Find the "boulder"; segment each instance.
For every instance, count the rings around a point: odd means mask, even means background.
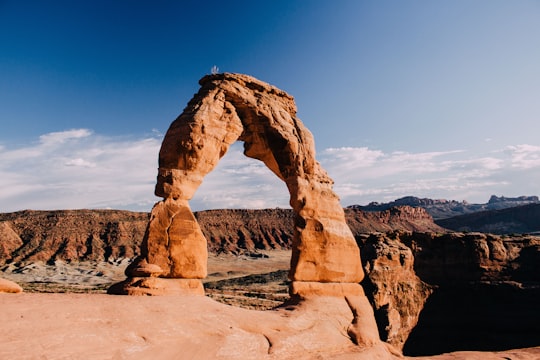
[[[23,290],[19,285],[12,281],[5,279],[0,278],[0,293],[19,293],[23,292]]]

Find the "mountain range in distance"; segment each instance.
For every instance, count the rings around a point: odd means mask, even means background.
[[[383,211],[398,206],[404,206],[419,207],[423,208],[432,216],[434,220],[439,220],[474,213],[486,211],[499,210],[533,204],[540,204],[540,200],[538,196],[530,196],[508,197],[492,195],[487,203],[483,204],[472,204],[465,201],[461,201],[441,199],[420,198],[413,196],[406,196],[387,203],[372,202],[365,206],[359,205],[352,205],[348,207],[358,209],[365,211]]]
[[[512,233],[521,234],[540,234],[540,201],[538,196],[500,197],[492,195],[486,204],[471,204],[465,201],[460,202],[453,200],[421,198],[410,196],[404,197],[388,203],[381,203],[373,202],[365,206],[355,205],[348,207],[364,211],[381,211],[399,206],[408,206],[425,209],[433,218],[436,224],[449,230],[461,232],[480,232],[498,234],[508,234]]]

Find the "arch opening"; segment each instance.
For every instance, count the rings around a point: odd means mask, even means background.
[[[224,209],[256,209],[277,208],[290,209],[288,193],[285,183],[266,167],[264,163],[258,160],[243,155],[243,142],[239,140],[232,144],[227,152],[221,159],[215,168],[204,178],[202,183],[190,201],[190,205],[194,211]]]
[[[279,89],[248,76],[236,74],[216,74],[201,78],[201,88],[181,114],[170,126],[163,141],[159,156],[159,166],[155,194],[163,199],[154,206],[141,249],[141,257],[127,269],[128,280],[123,285],[124,293],[205,293],[200,280],[207,275],[207,248],[206,240],[188,204],[206,176],[214,169],[233,143],[241,140],[244,144],[244,155],[262,161],[278,178],[285,182],[290,195],[289,203],[295,214],[294,236],[289,277],[291,281],[290,294],[296,296],[329,294],[341,296],[345,294],[364,295],[359,283],[363,277],[359,251],[353,236],[345,221],[343,210],[332,188],[333,181],[316,160],[313,136],[296,116],[296,107],[292,97]]]

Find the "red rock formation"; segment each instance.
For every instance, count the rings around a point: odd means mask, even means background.
[[[148,214],[114,210],[71,210],[49,211],[28,211],[0,214],[0,264],[8,262],[34,262],[39,261],[52,262],[56,260],[71,261],[100,261],[113,260],[119,258],[131,258],[139,254],[139,247],[148,218]]]
[[[400,206],[391,208],[387,210],[379,211],[372,211],[368,212],[352,208],[345,208],[346,221],[354,234],[359,234],[375,232],[388,232],[398,230],[425,232],[447,232],[447,230],[434,223],[433,218],[429,215],[425,209],[416,207],[404,206]]]
[[[26,211],[0,214],[0,264],[11,263],[43,261],[52,263],[56,260],[68,261],[115,261],[121,258],[131,258],[140,254],[140,246],[149,217],[148,213],[113,210],[84,210]],[[273,209],[257,210],[232,209],[202,211],[193,213],[207,241],[208,251],[216,253],[222,252],[236,254],[259,250],[290,249],[294,231],[294,212],[289,209]],[[384,232],[398,230],[410,230],[422,232],[442,231],[426,214],[425,210],[404,207],[382,212],[365,212],[354,209],[345,209],[346,220],[354,235],[372,232]]]
[[[396,232],[387,234],[360,235],[356,237],[362,252],[362,261],[366,275],[362,285],[373,306],[381,339],[387,342],[401,351],[410,333],[417,323],[420,314],[427,299],[432,292],[432,287],[421,280],[416,274],[413,267],[414,259],[411,249],[400,242]]]
[[[290,193],[290,204],[295,214],[295,218],[290,277],[293,282],[347,283],[356,284],[364,278],[358,248],[351,232],[345,221],[344,212],[339,203],[339,199],[332,189],[333,181],[316,161],[313,137],[296,116],[296,107],[293,98],[281,90],[246,75],[232,74],[216,74],[200,79],[201,89],[189,103],[185,110],[170,126],[163,141],[159,156],[159,168],[155,194],[165,199],[154,206],[142,247],[140,261],[160,267],[162,271],[159,276],[165,278],[204,278],[206,274],[206,240],[189,207],[188,203],[206,175],[213,169],[232,143],[238,140],[243,141],[246,156],[260,160],[277,176],[286,183]],[[299,296],[310,287],[299,284],[290,288],[293,293],[297,291]],[[124,285],[125,293],[130,293],[130,279]]]
[[[0,293],[21,293],[23,290],[19,285],[12,281],[0,278]]]
[[[196,212],[195,216],[208,242],[208,251],[216,253],[222,252],[236,254],[246,251],[282,249],[290,249],[293,237],[294,219],[294,213],[288,209],[277,209],[251,210],[238,209],[234,210],[212,210]]]

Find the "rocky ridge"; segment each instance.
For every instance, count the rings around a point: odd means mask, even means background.
[[[149,217],[148,213],[113,210],[78,210],[36,211],[26,210],[18,212],[0,214],[0,264],[25,262],[29,263],[38,261],[52,263],[58,260],[65,261],[116,261],[126,258],[132,258],[140,254],[140,246]],[[195,215],[207,240],[208,250],[212,252],[238,254],[260,250],[289,249],[293,237],[294,219],[292,209],[238,210],[212,210],[196,212]],[[402,207],[380,212],[365,212],[354,209],[344,209],[347,222],[354,234],[398,230],[423,231],[445,231],[436,225],[425,211],[408,207]]]
[[[374,310],[381,339],[410,355],[428,355],[457,350],[499,350],[538,345],[540,316],[534,302],[540,295],[540,238],[533,236],[513,236],[476,233],[447,233],[432,222],[423,209],[403,207],[377,213],[346,209],[346,217],[361,250],[363,268],[366,276],[362,284]],[[2,254],[2,263],[11,262],[3,268],[6,272],[18,262],[24,263],[26,259],[54,262],[57,280],[62,282],[63,261],[92,261],[84,259],[104,259],[105,254],[109,254],[109,260],[122,260],[121,254],[138,254],[138,246],[132,240],[141,237],[149,214],[116,211],[85,211],[31,212],[0,214]],[[264,256],[264,249],[287,249],[292,235],[285,230],[293,226],[291,210],[272,209],[268,210],[218,210],[195,213],[209,240],[208,245],[211,252],[257,254]],[[283,284],[272,290],[276,293],[286,288],[286,270],[274,274],[276,284]],[[79,240],[99,237],[106,246],[85,248]],[[80,281],[86,276],[100,277],[97,271],[78,275]],[[31,264],[20,268],[21,271],[32,271]],[[30,234],[38,234],[41,238],[31,241]],[[42,252],[39,247],[57,246]],[[18,246],[26,240],[29,248]],[[17,255],[5,256],[10,251]],[[440,323],[450,324],[441,328]]]
[[[437,220],[436,223],[441,226],[455,231],[464,232],[472,231],[499,234],[505,234],[540,233],[540,204],[534,203],[531,204],[496,210],[475,212],[475,213]]]
[[[508,197],[492,195],[487,203],[481,204],[473,204],[463,201],[440,199],[419,198],[414,196],[408,196],[386,203],[373,202],[365,206],[359,205],[353,205],[348,207],[359,209],[366,211],[383,211],[398,206],[407,206],[424,208],[435,220],[444,219],[462,215],[470,214],[482,211],[497,210],[526,205],[531,204],[538,204],[540,201],[538,196],[530,196]]]
[[[139,252],[139,247],[148,219],[148,214],[125,211],[111,210],[74,210],[40,211],[25,210],[18,212],[0,214],[0,263],[22,262],[29,263],[38,261],[53,263],[57,260],[68,261],[103,261],[135,257]]]

